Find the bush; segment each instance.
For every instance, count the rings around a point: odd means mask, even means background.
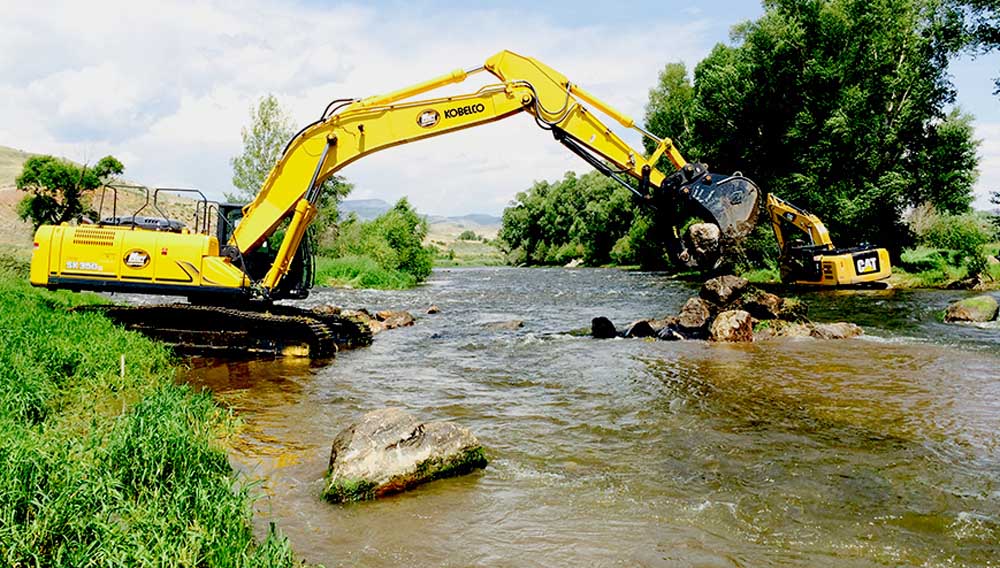
[[[465,230],[457,236],[457,240],[468,241],[477,241],[481,239],[474,231],[470,230]]]
[[[986,245],[993,239],[994,233],[987,220],[974,213],[957,215],[940,213],[925,207],[916,210],[911,217],[910,225],[920,243],[934,248],[947,249],[950,263],[957,267],[965,265],[970,275],[982,274],[987,267]]]
[[[317,264],[317,279],[322,285],[335,286],[347,286],[357,288],[396,289],[405,289],[415,285],[417,280],[411,275],[401,271],[383,268],[374,258],[367,256],[346,256],[338,258],[319,258]]]
[[[370,222],[362,222],[353,215],[341,224],[338,236],[332,245],[322,251],[324,256],[345,260],[339,263],[327,262],[319,272],[319,280],[351,281],[354,286],[363,281],[371,281],[380,283],[379,287],[394,287],[385,284],[408,282],[404,287],[409,287],[426,279],[431,273],[433,266],[434,248],[422,245],[428,230],[426,221],[419,216],[404,197],[393,208]],[[367,268],[377,269],[380,273],[365,279],[357,271]],[[393,273],[403,273],[410,278],[401,278]]]

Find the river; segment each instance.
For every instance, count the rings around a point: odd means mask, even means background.
[[[790,340],[735,345],[641,340],[598,340],[566,334],[602,314],[618,323],[674,313],[698,288],[657,274],[596,269],[437,269],[427,284],[411,291],[316,290],[307,303],[408,310],[419,317],[416,326],[381,333],[371,347],[343,353],[324,367],[301,360],[230,362],[194,359],[187,381],[209,389],[244,422],[229,454],[235,466],[260,483],[255,522],[261,535],[273,522],[304,560],[329,566],[999,566],[1000,553],[1000,330],[939,324],[936,314],[963,291],[802,292],[816,321],[854,320],[866,329],[866,338],[840,341]],[[364,412],[391,405],[403,407],[429,420],[453,420],[470,428],[488,448],[489,468],[469,476],[433,482],[411,492],[374,502],[332,506],[320,498],[331,442],[340,430]],[[524,320],[517,331],[495,330],[489,322]],[[441,314],[423,315],[430,304],[440,305]]]

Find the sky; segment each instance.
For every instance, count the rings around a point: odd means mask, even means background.
[[[298,125],[313,121],[331,99],[369,96],[423,81],[455,69],[480,66],[492,53],[506,49],[537,58],[568,76],[572,81],[637,119],[641,119],[648,92],[665,63],[683,60],[690,70],[717,43],[727,41],[730,26],[763,13],[759,3],[752,0],[661,1],[626,3],[557,0],[456,3],[434,0],[340,3],[309,0],[282,3],[257,0],[238,2],[51,1],[42,9],[30,2],[0,1],[0,145],[92,163],[110,153],[126,164],[126,178],[152,185],[199,188],[213,199],[232,189],[230,159],[241,151],[240,129],[249,122],[249,109],[261,96],[272,92]],[[474,213],[499,214],[515,195],[537,180],[561,178],[567,169],[585,173],[589,168],[536,126],[526,114],[492,124],[387,150],[364,158],[341,171],[356,187],[350,198],[378,198],[390,202],[407,195],[420,212],[443,215]],[[976,206],[987,208],[987,191],[1000,187],[1000,99],[992,94],[992,78],[1000,73],[1000,55],[956,60],[951,68],[960,107],[974,116],[981,157]],[[472,92],[488,82],[488,74],[476,74],[454,92]],[[627,134],[627,141],[639,146],[638,135]]]

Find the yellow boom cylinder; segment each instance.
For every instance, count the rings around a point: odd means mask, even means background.
[[[435,89],[450,84],[462,82],[467,78],[468,74],[465,70],[457,69],[449,73],[424,82],[420,83],[382,95],[378,95],[364,99],[359,104],[363,107],[381,106],[389,104],[415,96]]]

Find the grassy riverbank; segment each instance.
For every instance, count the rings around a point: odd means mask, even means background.
[[[24,263],[6,258],[0,265],[0,424],[0,566],[289,566],[294,564],[286,539],[272,535],[259,543],[254,540],[251,527],[251,500],[246,486],[234,476],[221,443],[232,426],[232,418],[212,402],[211,396],[174,383],[175,368],[168,349],[135,333],[123,331],[99,315],[65,312],[65,307],[101,300],[95,296],[41,291],[27,286]]]
[[[417,279],[408,273],[382,266],[373,258],[366,256],[351,255],[338,258],[317,257],[316,274],[316,284],[322,286],[385,289],[406,289],[417,285]]]
[[[892,287],[903,289],[934,288],[947,288],[968,279],[970,274],[967,263],[955,258],[956,251],[926,247],[918,247],[911,249],[906,249],[902,252],[900,261],[895,263],[892,268],[893,273],[889,281]],[[780,283],[780,271],[776,268],[762,268],[744,271],[740,274],[754,284]],[[1000,264],[988,263],[985,270],[980,276],[980,283],[977,289],[991,290],[1000,289]],[[1000,251],[1000,244],[994,243],[985,247],[987,257],[996,257]]]

